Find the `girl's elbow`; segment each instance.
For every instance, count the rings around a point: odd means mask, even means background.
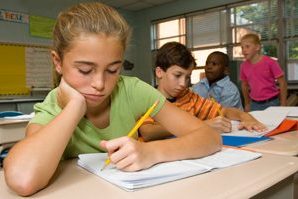
[[[29,172],[27,172],[19,168],[13,166],[5,165],[4,163],[4,172],[6,184],[15,192],[19,195],[24,196],[28,196],[33,194],[39,190],[40,188],[38,185],[37,181],[37,177],[33,177],[37,175],[35,175]]]

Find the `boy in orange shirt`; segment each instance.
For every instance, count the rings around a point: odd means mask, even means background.
[[[190,77],[195,64],[195,60],[189,50],[183,45],[177,42],[168,42],[159,49],[156,57],[155,70],[156,78],[157,76],[158,85],[157,89],[171,102],[181,109],[195,116],[201,120],[205,120],[208,125],[216,129],[220,132],[230,132],[232,127],[230,120],[240,120],[239,129],[245,128],[248,130],[254,130],[261,131],[265,130],[265,126],[259,122],[249,114],[235,108],[226,108],[211,100],[205,99],[188,89],[190,82]],[[150,118],[140,127],[139,131],[145,142],[146,141],[166,138],[172,135],[164,127]]]

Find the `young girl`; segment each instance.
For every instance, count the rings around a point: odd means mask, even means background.
[[[232,129],[231,120],[239,120],[240,122],[239,128],[245,128],[249,130],[254,130],[261,131],[265,130],[265,126],[259,122],[249,114],[235,108],[223,107],[219,104],[209,99],[206,99],[189,90],[188,86],[190,80],[190,76],[195,65],[195,60],[190,51],[183,44],[176,42],[168,42],[159,49],[156,56],[155,71],[158,83],[158,90],[171,102],[176,106],[201,120],[205,120],[204,122],[220,132],[231,132]],[[166,138],[173,135],[152,118],[148,118],[144,124],[140,127],[139,131],[145,141],[149,141]],[[187,124],[183,119],[182,123]]]
[[[30,195],[45,187],[49,182],[55,171],[61,159],[76,157],[80,153],[103,152],[108,151],[111,162],[119,169],[127,171],[134,171],[147,168],[157,163],[182,159],[202,157],[220,150],[221,142],[218,133],[189,114],[168,103],[160,93],[152,87],[136,78],[119,76],[123,60],[124,52],[130,32],[127,22],[113,9],[100,3],[83,3],[75,6],[59,14],[53,35],[54,47],[51,53],[56,70],[62,77],[59,87],[50,92],[43,103],[37,104],[35,108],[36,115],[27,127],[26,138],[13,147],[5,160],[4,166],[5,178],[8,185],[20,195]],[[177,137],[176,139],[144,143],[135,140],[126,136],[135,123],[157,99],[159,104],[151,116]],[[181,120],[188,124],[181,126]]]
[[[278,63],[274,60],[267,56],[260,54],[261,46],[260,40],[257,34],[247,34],[241,38],[241,43],[242,53],[246,60],[241,64],[240,75],[242,91],[244,98],[245,107],[245,111],[263,110],[270,106],[286,106],[287,90],[287,84],[285,79],[284,74]],[[276,83],[276,79],[279,84],[279,89],[277,88]]]

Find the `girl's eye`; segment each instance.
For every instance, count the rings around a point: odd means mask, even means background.
[[[90,70],[85,70],[79,69],[79,72],[84,75],[86,75],[90,73],[92,71]]]
[[[113,74],[117,73],[118,70],[107,70],[108,73]]]

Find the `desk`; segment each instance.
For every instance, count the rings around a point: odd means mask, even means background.
[[[294,131],[272,136],[273,140],[268,141],[264,142],[255,143],[245,146],[245,148],[264,153],[269,153],[282,155],[293,156],[298,156],[298,131]]]
[[[28,123],[28,120],[14,120],[0,119],[0,152],[1,154],[3,150],[11,147],[18,141],[24,138],[25,136],[25,130]],[[0,160],[1,160],[0,165],[2,165],[2,157]]]
[[[0,145],[6,143],[15,142],[20,140],[24,138],[25,134],[25,129],[27,125],[29,120],[16,120],[4,119],[0,119]]]
[[[38,102],[42,102],[44,98],[45,97],[39,98],[30,98],[32,97],[24,98],[16,98],[12,99],[8,98],[1,98],[0,96],[0,111],[4,111],[11,110],[9,111],[15,110],[13,111],[18,111],[22,112],[26,114],[31,114],[29,113],[33,112],[33,106]]]
[[[298,170],[298,158],[294,157],[269,154],[264,154],[262,158],[239,165],[222,169],[180,180],[148,188],[143,189],[133,192],[127,192],[105,181],[99,177],[84,170],[76,165],[76,160],[65,161],[59,168],[56,176],[50,186],[28,198],[41,199],[51,199],[56,198],[71,199],[94,198],[119,199],[148,199],[156,198],[171,199],[214,198],[218,199],[223,198],[249,198],[254,196],[254,198],[293,198],[293,187],[294,175]],[[0,194],[1,198],[10,199],[21,198],[14,193],[5,185],[3,170],[0,173]]]

